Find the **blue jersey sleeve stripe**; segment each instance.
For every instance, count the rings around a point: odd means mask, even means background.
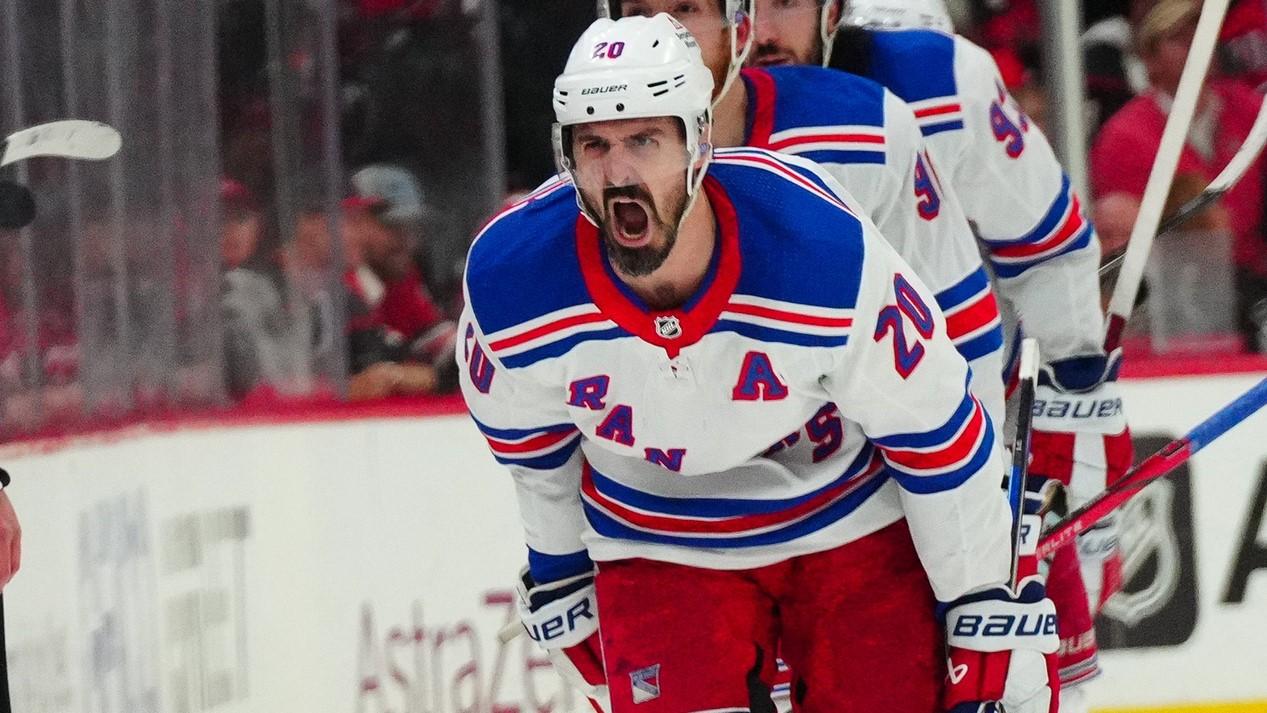
[[[914,494],[930,494],[948,491],[960,486],[981,469],[994,456],[994,441],[993,428],[987,425],[982,440],[972,458],[963,466],[953,471],[934,475],[924,475],[906,472],[890,463],[889,468],[891,473],[903,489]]]
[[[1011,262],[1007,263],[991,260],[991,264],[998,278],[1012,278],[1022,274],[1029,269],[1072,252],[1086,248],[1090,243],[1093,229],[1089,223],[1078,235],[1076,239],[1067,244],[1064,248],[1053,254],[1043,256],[1032,261],[1022,262]]]
[[[471,416],[472,420],[484,435],[502,440],[517,440],[539,435],[578,430],[573,423],[560,423],[541,427],[525,429],[505,429],[495,428],[486,424]]]
[[[967,300],[979,294],[989,283],[989,279],[983,268],[979,268],[955,285],[942,291],[936,295],[936,301],[944,312],[958,306]]]
[[[521,467],[536,470],[555,470],[566,464],[579,447],[581,439],[578,437],[565,442],[558,450],[540,455],[522,458],[493,454],[496,461],[501,464],[509,466]]]
[[[933,430],[921,433],[898,434],[870,439],[875,443],[886,449],[897,448],[923,449],[936,447],[947,443],[953,439],[973,413],[976,407],[971,395],[965,395],[959,406],[945,424]]]
[[[965,127],[963,120],[953,120],[955,121],[944,122],[921,126],[921,134],[926,137],[949,131],[963,130]]]
[[[533,578],[538,583],[554,582],[591,571],[593,567],[593,563],[586,550],[564,555],[549,555],[528,547],[528,565]]]
[[[969,362],[993,353],[1002,348],[1004,341],[1002,326],[997,326],[967,341],[955,345],[957,351]]]
[[[1070,180],[1067,175],[1063,175],[1061,188],[1058,195],[1049,209],[1036,227],[1024,235],[1014,238],[986,238],[985,242],[992,244],[1021,245],[1039,242],[1049,237],[1060,225],[1065,218],[1071,201]]]
[[[797,153],[796,155],[821,164],[886,164],[886,153],[882,151],[856,150],[835,150],[823,149]]]

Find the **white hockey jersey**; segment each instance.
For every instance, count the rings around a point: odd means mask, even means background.
[[[1028,121],[1006,89],[990,53],[961,37],[923,29],[869,29],[864,74],[889,88],[911,106],[943,178],[952,184],[989,260],[1008,316],[1021,322],[1025,335],[1037,337],[1045,361],[1102,352],[1103,327],[1098,276],[1100,250],[1098,238],[1054,153],[1040,130]]]
[[[819,164],[846,188],[901,256],[932,291],[947,320],[947,334],[974,371],[972,390],[1000,427],[1003,416],[1004,337],[999,310],[970,225],[951,186],[942,183],[927,152],[912,110],[900,99],[873,80],[817,67],[746,68],[741,75],[749,98],[745,145],[804,157]]]
[[[969,369],[946,335],[946,322],[927,289],[866,219],[857,218],[841,199],[844,189],[814,163],[757,149],[718,150],[703,185],[719,226],[711,266],[697,294],[679,309],[651,311],[614,275],[597,228],[579,212],[571,181],[558,177],[492,220],[471,247],[465,279],[467,306],[459,326],[464,339],[458,354],[464,398],[496,459],[509,467],[517,488],[530,566],[537,581],[553,581],[589,568],[589,562],[638,557],[718,569],[758,567],[859,539],[905,517],[938,599],[949,601],[976,587],[1007,580],[1010,517],[1000,487],[1002,464],[988,414],[966,389]]]

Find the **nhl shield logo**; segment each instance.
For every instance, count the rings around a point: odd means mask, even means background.
[[[660,686],[659,679],[660,663],[631,672],[630,675],[633,700],[635,704],[646,702],[658,698],[660,694]]]
[[[670,315],[666,316],[659,316],[654,318],[655,326],[657,334],[662,337],[668,339],[676,339],[682,335],[682,329],[680,321],[676,316]]]

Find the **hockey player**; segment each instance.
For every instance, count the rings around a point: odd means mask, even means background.
[[[517,488],[529,557],[520,585],[520,613],[528,633],[608,711],[623,712],[768,711],[776,644],[800,674],[800,710],[967,711],[1001,700],[1012,713],[1053,711],[1048,656],[1057,645],[1053,607],[1034,578],[1008,588],[1008,513],[998,485],[1002,471],[989,416],[967,390],[968,365],[953,347],[932,295],[866,218],[849,209],[842,186],[815,164],[761,150],[712,150],[711,80],[692,35],[668,16],[597,21],[579,40],[555,86],[556,149],[567,171],[493,219],[475,240],[467,264],[460,361],[464,398],[497,459],[509,467]]]
[[[1069,503],[1075,507],[1101,491],[1130,465],[1132,452],[1115,380],[1118,354],[1106,355],[1101,347],[1104,330],[1097,273],[1100,255],[1098,238],[1042,132],[1029,122],[1005,89],[995,63],[986,51],[956,35],[941,0],[848,0],[843,8],[840,0],[757,0],[756,44],[751,58],[757,65],[818,64],[827,56],[833,66],[876,79],[911,104],[943,180],[955,189],[989,259],[1006,314],[1021,324],[1013,331],[1036,337],[1047,362],[1039,392],[1030,483],[1040,488],[1057,481],[1066,487]],[[1099,673],[1091,614],[1114,589],[1116,536],[1111,522],[1079,540],[1078,556],[1067,550],[1053,560],[1048,587],[1061,615],[1061,679],[1066,688]],[[1066,710],[1079,710],[1082,695],[1067,688],[1061,694]]]
[[[714,144],[718,147],[750,146],[799,155],[819,163],[851,192],[882,233],[931,289],[947,318],[949,337],[973,368],[972,390],[991,414],[997,428],[1003,424],[1003,334],[998,307],[969,224],[952,190],[938,180],[937,169],[927,155],[913,113],[902,101],[873,81],[815,67],[741,70],[752,40],[749,0],[598,0],[600,17],[650,16],[662,11],[672,15],[695,35],[714,78]]]

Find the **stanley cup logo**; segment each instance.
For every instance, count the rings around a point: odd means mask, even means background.
[[[1181,569],[1180,546],[1173,527],[1174,483],[1159,479],[1125,505],[1119,519],[1123,583],[1134,586],[1130,592],[1125,588],[1111,597],[1105,604],[1102,613],[1132,628],[1162,610],[1175,594],[1180,582]],[[1149,581],[1137,584],[1136,577],[1146,570],[1153,574]]]

